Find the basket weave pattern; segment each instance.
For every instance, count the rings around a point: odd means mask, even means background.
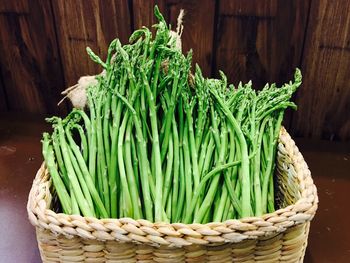
[[[30,221],[35,226],[39,248],[43,262],[193,262],[302,262],[306,248],[310,222],[316,213],[318,200],[317,191],[306,163],[295,144],[286,131],[282,129],[280,134],[277,157],[277,188],[276,198],[279,206],[283,208],[261,217],[251,217],[238,220],[228,220],[224,222],[203,224],[159,223],[153,223],[146,220],[136,220],[128,218],[114,219],[100,219],[56,213],[52,209],[51,180],[43,163],[35,178],[29,196],[27,208]]]

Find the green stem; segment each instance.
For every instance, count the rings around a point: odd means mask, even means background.
[[[198,164],[198,171],[201,176],[202,174],[202,170],[204,163],[205,157],[206,157],[208,152],[207,151],[211,133],[209,130],[206,135],[203,143],[200,148],[200,154]]]
[[[249,163],[248,150],[246,141],[243,133],[238,123],[227,106],[224,103],[220,97],[212,90],[210,90],[218,102],[223,112],[226,116],[230,124],[235,132],[236,133],[241,150],[242,159],[241,170],[242,176],[241,174],[242,182],[242,217],[247,217],[251,215],[250,198],[250,182]]]
[[[223,186],[221,194],[219,197],[219,203],[215,212],[214,213],[213,218],[213,222],[221,222],[223,218],[225,209],[225,206],[228,199],[228,195],[227,188]]]
[[[112,124],[113,130],[111,136],[111,148],[109,170],[108,174],[109,176],[110,198],[111,202],[111,217],[116,218],[118,214],[118,208],[117,210],[118,202],[118,198],[120,191],[118,191],[119,182],[118,167],[117,168],[118,158],[117,156],[118,152],[118,146],[117,148],[121,116],[123,103],[117,100],[117,96],[116,92],[120,92],[120,94],[124,94],[125,88],[126,88],[127,74],[124,74],[120,81],[120,87],[119,91],[115,89],[112,99],[112,111],[113,119]]]
[[[178,222],[181,220],[183,211],[185,206],[184,205],[186,190],[186,183],[184,166],[183,155],[183,151],[182,146],[180,146],[179,157],[180,161],[179,178],[180,178],[179,183],[179,196],[177,197],[177,196],[174,198],[179,198],[178,199],[176,217],[175,216],[174,222]]]
[[[56,130],[55,130],[52,136],[52,141],[54,152],[58,166],[59,170],[60,170],[62,179],[64,183],[67,188],[71,186],[70,185],[67,173],[66,167],[65,167],[62,155],[61,150],[59,146],[59,141],[58,139]]]
[[[274,187],[273,176],[270,176],[269,184],[268,195],[268,212],[271,213],[275,211],[274,193]]]
[[[173,118],[173,126],[172,124],[173,130],[174,150],[174,161],[173,176],[173,180],[172,201],[172,206],[171,204],[172,209],[172,213],[170,218],[175,221],[177,211],[179,194],[179,173],[180,167],[179,144],[179,140],[177,126],[176,121],[174,116]]]
[[[139,162],[135,143],[135,139],[133,135],[131,133],[131,151],[132,161],[133,171],[135,176],[136,186],[137,184],[137,189],[141,189],[139,174],[139,168],[138,170]]]
[[[133,207],[132,207],[130,191],[127,179],[125,168],[125,162],[123,156],[124,135],[125,135],[126,128],[129,118],[129,111],[127,111],[124,116],[122,123],[120,127],[118,139],[118,164],[119,172],[121,187],[122,202],[120,203],[123,216],[132,217],[133,213]]]
[[[161,163],[161,158],[159,142],[158,127],[157,121],[156,102],[150,87],[143,69],[139,69],[143,80],[144,89],[145,88],[149,104],[149,115],[151,123],[152,139],[152,151],[155,157],[155,168],[154,172],[156,180],[156,190],[155,211],[155,221],[158,222],[162,220],[162,201],[163,197],[162,193],[163,181],[163,177]]]
[[[74,153],[75,157],[71,155],[71,159],[74,163],[76,167],[77,176],[78,174],[79,176],[79,171],[81,171],[82,177],[81,181],[85,182],[81,184],[83,189],[85,188],[84,184],[85,183],[88,190],[89,196],[91,195],[91,197],[94,202],[95,206],[98,210],[100,214],[103,218],[105,218],[109,217],[109,215],[101,199],[89,173],[88,167],[87,167],[83,157],[78,147],[71,136],[69,131],[67,130],[68,129],[67,127],[66,132],[67,138],[71,147],[72,153],[70,154]],[[67,147],[67,152],[69,152],[69,150]],[[76,161],[75,163],[75,159],[76,157]],[[76,196],[77,198],[78,200],[78,196]],[[87,198],[89,202],[89,198]]]
[[[195,214],[194,221],[200,223],[203,219],[207,210],[209,209],[212,204],[217,190],[220,177],[216,175],[211,182],[209,189],[205,198],[203,202],[200,206],[199,211]],[[221,131],[221,142],[220,140],[221,145],[218,163],[217,165],[219,166],[223,164],[225,159],[226,152],[227,146],[227,129],[225,125],[223,125],[223,127]],[[190,212],[189,210],[187,213]]]
[[[192,168],[190,158],[189,148],[188,139],[188,124],[186,121],[184,128],[183,146],[184,168],[185,183],[186,195],[186,202],[185,200],[186,210],[185,208],[186,214],[187,214],[189,210],[192,196],[193,187]]]
[[[125,162],[126,169],[129,188],[130,188],[130,193],[131,201],[133,208],[133,217],[134,219],[138,219],[142,218],[142,212],[140,208],[140,202],[139,193],[137,185],[135,178],[132,161],[131,146],[131,141],[130,137],[131,137],[132,122],[130,119],[129,121],[126,129],[124,146]]]
[[[263,135],[265,130],[265,126],[267,122],[268,118],[266,118],[262,121],[257,141],[257,146],[256,144],[257,150],[257,154],[255,155],[254,162],[254,181],[255,201],[255,215],[257,216],[261,216],[263,211],[262,204],[262,196],[261,189],[260,176],[261,168],[260,170],[261,162],[260,158],[261,156],[261,148]]]
[[[84,178],[84,176],[81,171],[79,167],[79,165],[72,151],[71,147],[68,147],[68,152],[74,169],[80,184],[82,191],[87,202],[91,211],[94,213],[94,207],[92,199]],[[67,135],[68,141],[70,141],[69,135]]]
[[[193,180],[193,187],[196,188],[198,187],[200,178],[198,166],[198,161],[197,152],[194,134],[193,125],[192,111],[188,107],[186,111],[186,113],[188,125],[189,145],[191,157],[192,166]]]
[[[74,127],[72,128],[76,128],[78,131],[81,141],[81,147],[84,159],[84,160],[87,164],[89,156],[88,143],[83,129],[80,125],[76,124],[72,126]]]
[[[104,115],[103,120],[103,136],[104,148],[106,153],[105,155],[107,167],[108,168],[110,164],[110,159],[111,157],[109,153],[111,152],[110,145],[111,144],[109,130],[110,119],[111,103],[111,92],[108,92],[106,99],[103,106],[103,111]]]
[[[104,95],[105,94],[101,93],[98,98],[96,113],[97,138],[97,146],[99,171],[98,170],[99,174],[100,183],[102,183],[103,194],[103,198],[105,207],[109,214],[111,210],[110,201],[109,191],[108,176],[108,169],[106,161],[106,152],[104,148],[104,140],[103,142],[104,132],[105,132],[102,127],[102,116],[101,118],[102,111],[101,113],[102,107],[102,99]]]
[[[96,168],[97,152],[97,145],[96,124],[96,116],[94,102],[90,93],[87,94],[87,95],[89,103],[90,115],[91,124],[90,125],[90,130],[89,149],[89,172],[91,176],[94,183],[94,184],[98,183],[96,178],[97,174]]]
[[[147,220],[153,221],[153,207],[150,190],[149,173],[150,168],[147,156],[147,146],[146,142],[143,137],[142,127],[139,119],[135,110],[132,105],[127,102],[121,94],[117,94],[118,96],[132,114],[136,131],[136,138],[138,145],[139,152],[140,168],[140,174],[141,178],[140,179],[142,187],[142,191],[145,208],[145,215]]]
[[[66,167],[69,180],[72,185],[73,191],[77,200],[80,209],[83,215],[83,216],[92,217],[94,216],[94,214],[90,209],[88,204],[84,196],[80,187],[79,182],[75,173],[71,160],[69,156],[68,147],[64,134],[64,132],[61,119],[58,118],[56,127],[57,127],[62,153],[63,159]]]
[[[270,180],[271,177],[273,177],[273,171],[274,163],[276,152],[276,147],[280,130],[283,118],[284,112],[285,111],[281,111],[278,113],[278,117],[275,126],[275,130],[271,123],[269,126],[269,135],[272,142],[269,151],[269,153],[267,161],[267,167],[263,178],[262,197],[262,205],[263,213],[266,213],[267,209],[268,189],[268,184]]]
[[[47,168],[55,186],[56,191],[59,199],[62,206],[63,212],[67,214],[72,214],[71,198],[68,193],[64,184],[57,170],[55,162],[55,159],[52,147],[50,144],[50,138],[48,133],[44,133],[42,142],[43,146],[43,154]]]
[[[166,217],[167,219],[171,219],[172,209],[172,189],[169,194],[169,198],[167,200],[166,204],[166,208],[165,213],[166,211]]]
[[[169,139],[169,145],[167,159],[166,167],[164,184],[163,188],[164,192],[163,199],[163,204],[162,202],[163,207],[166,207],[168,198],[168,195],[171,190],[170,189],[172,178],[173,163],[174,157],[174,151],[172,135]]]
[[[80,215],[80,212],[76,197],[75,196],[74,192],[71,186],[70,187],[70,191],[72,194],[71,193],[72,207],[72,214],[75,215]]]

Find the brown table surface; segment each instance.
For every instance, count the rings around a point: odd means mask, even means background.
[[[34,229],[29,223],[26,210],[27,196],[36,172],[42,162],[40,141],[42,131],[49,130],[49,126],[45,124],[42,117],[32,117],[20,115],[7,114],[0,116],[0,262],[12,263],[29,263],[40,262],[40,257],[37,246]],[[309,263],[336,262],[350,262],[350,214],[349,210],[350,194],[350,143],[345,143],[322,141],[314,141],[302,139],[297,139],[297,144],[301,150],[309,166],[318,189],[320,202],[316,217],[312,222],[305,262]]]

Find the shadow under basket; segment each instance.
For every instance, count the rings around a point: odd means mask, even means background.
[[[34,180],[29,196],[27,208],[30,221],[36,228],[37,241],[43,262],[168,262],[282,262],[303,262],[311,220],[315,214],[318,202],[317,191],[306,163],[294,142],[283,127],[279,138],[275,178],[276,184],[276,199],[279,209],[272,213],[266,214],[261,217],[252,217],[205,224],[159,223],[153,223],[146,220],[136,220],[128,218],[114,219],[100,219],[57,213],[52,210],[53,202],[50,177],[43,163]]]

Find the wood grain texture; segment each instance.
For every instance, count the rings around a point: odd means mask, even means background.
[[[157,21],[154,15],[154,6],[157,5],[162,13],[166,20],[168,19],[168,13],[166,9],[166,0],[132,0],[133,14],[133,22],[134,30],[137,29],[142,28],[140,27],[145,26],[149,28],[154,24],[157,22]]]
[[[184,52],[193,49],[195,62],[199,63],[206,76],[218,76],[218,70],[223,70],[228,76],[229,82],[247,81],[251,79],[255,88],[260,88],[267,82],[283,83],[292,79],[295,67],[302,67],[304,81],[296,96],[299,109],[292,115],[288,110],[285,125],[294,136],[341,140],[350,140],[350,1],[312,0],[205,0],[199,1],[181,0],[13,0],[0,0],[0,104],[0,111],[14,111],[47,114],[64,114],[67,110],[66,105],[56,106],[61,97],[60,92],[67,87],[75,84],[80,76],[101,73],[101,67],[92,62],[86,52],[87,45],[104,60],[109,42],[118,37],[125,44],[132,30],[145,26],[149,27],[156,22],[153,12],[156,3],[172,28],[176,28],[176,20],[181,8],[185,9],[184,28],[182,39]]]
[[[6,112],[8,110],[7,101],[6,101],[7,99],[4,88],[3,81],[1,74],[1,69],[0,71],[0,113],[2,112]],[[0,66],[1,68],[1,64]]]
[[[26,111],[34,113],[57,113],[58,109],[56,105],[59,98],[59,93],[63,86],[63,80],[60,67],[50,3],[44,0],[37,0],[33,1],[25,0],[18,0],[16,1],[0,1],[0,41],[1,73],[6,91],[8,105],[8,109],[12,111]]]
[[[211,71],[213,43],[215,6],[215,0],[204,0],[200,1],[182,0],[165,0],[159,1],[133,0],[134,25],[135,29],[144,26],[149,27],[157,22],[153,14],[154,5],[157,4],[167,20],[171,25],[174,30],[176,30],[177,20],[181,8],[185,10],[185,14],[183,22],[184,28],[182,36],[182,46],[184,53],[192,49],[193,51],[193,62],[200,65],[205,75],[210,76]]]
[[[310,1],[298,0],[254,0],[250,1],[232,0],[221,0],[219,6],[218,24],[216,30],[216,54],[214,64],[214,71],[217,75],[217,70],[222,70],[227,74],[230,81],[236,84],[240,81],[247,81],[252,80],[255,87],[260,88],[267,82],[275,82],[280,84],[291,79],[294,73],[295,67],[299,66],[303,43],[309,4]]]
[[[182,36],[182,44],[183,51],[188,52],[191,48],[193,51],[193,62],[198,63],[201,67],[204,75],[209,77],[211,73],[212,57],[213,46],[214,28],[215,2],[214,0],[205,0],[199,1],[183,0],[181,1],[168,1],[169,15],[169,20],[171,23],[173,28],[176,28],[176,23],[178,15],[181,9],[185,9],[185,14],[183,23],[184,29]]]
[[[350,2],[345,0],[334,1],[328,0],[322,0],[320,1],[313,1],[311,11],[305,50],[303,58],[302,68],[304,75],[303,87],[299,91],[297,97],[297,101],[299,108],[293,119],[294,134],[298,136],[328,139],[333,139],[350,140],[350,15]]]
[[[104,0],[94,0],[90,1],[78,0],[59,0],[52,1],[56,24],[58,31],[58,36],[63,66],[64,74],[67,85],[74,85],[81,76],[98,74],[102,71],[101,67],[92,61],[86,53],[86,47],[88,46],[104,60],[106,56],[109,43],[115,38],[119,38],[123,44],[126,42],[130,34],[130,15],[128,1]]]
[[[4,0],[0,1],[0,14],[7,14],[11,13],[20,14],[29,14],[29,3],[30,2],[21,0],[19,1],[9,1]]]

